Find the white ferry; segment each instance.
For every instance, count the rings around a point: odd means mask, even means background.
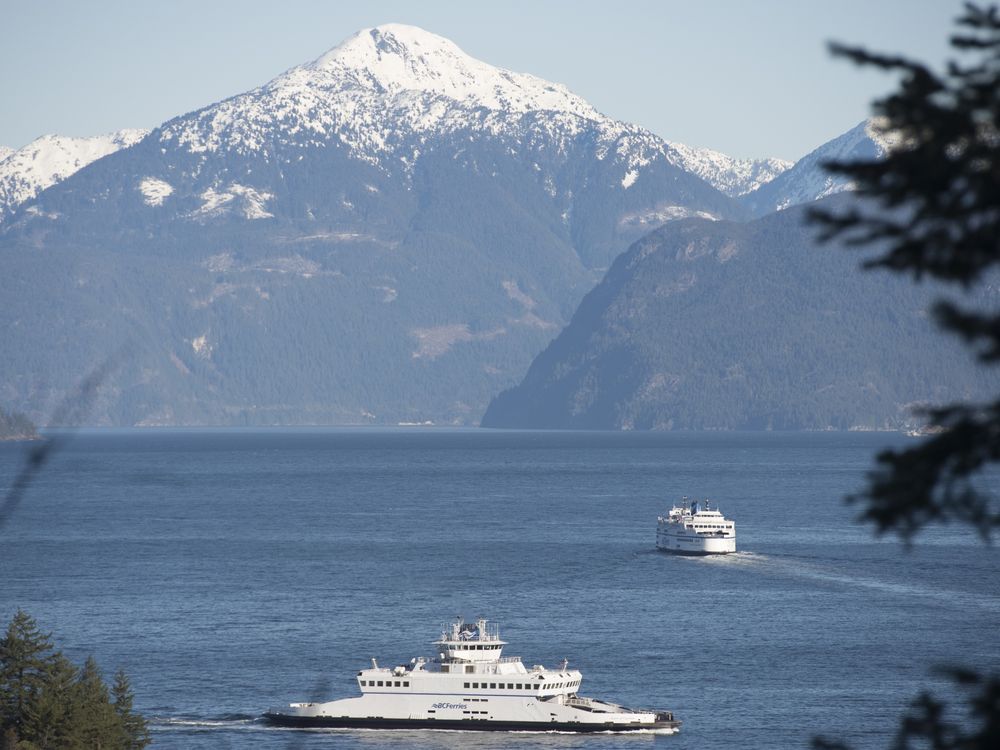
[[[434,642],[438,649],[438,659],[415,658],[407,665],[380,668],[374,658],[371,668],[359,671],[356,677],[361,696],[323,702],[293,703],[284,708],[270,709],[263,718],[274,725],[300,727],[382,728],[405,729],[424,728],[469,730],[603,732],[650,730],[673,735],[681,725],[670,712],[628,708],[609,702],[577,695],[583,676],[564,661],[559,669],[547,669],[539,664],[527,669],[519,657],[502,657],[501,652],[506,643],[500,639],[497,626],[488,624],[484,618],[470,624],[459,619]]]
[[[734,521],[725,518],[717,508],[712,509],[708,500],[690,502],[684,497],[681,506],[673,506],[667,516],[658,516],[657,539],[657,549],[677,554],[696,555],[726,554],[736,552],[736,533]]]

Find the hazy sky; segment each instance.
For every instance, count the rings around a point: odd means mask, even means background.
[[[892,78],[831,59],[825,45],[830,40],[865,44],[882,51],[899,52],[937,63],[945,59],[950,22],[963,7],[957,0],[702,0],[643,2],[639,0],[498,2],[309,1],[201,0],[133,1],[0,0],[2,93],[0,97],[0,144],[18,148],[42,134],[92,135],[127,127],[154,127],[165,120],[260,85],[290,67],[315,58],[361,28],[391,22],[410,23],[451,39],[469,54],[493,64],[565,84],[608,115],[645,126],[665,138],[741,156],[777,156],[794,160],[867,117],[871,100],[891,87]]]

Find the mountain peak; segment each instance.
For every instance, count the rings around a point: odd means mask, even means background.
[[[388,61],[416,62],[430,55],[441,55],[447,57],[469,58],[459,47],[448,39],[415,26],[391,23],[360,30],[316,60],[313,65],[317,67],[347,66],[359,68],[373,67]]]
[[[588,103],[568,90],[565,86],[493,66],[471,57],[450,40],[415,26],[391,23],[361,30],[316,60],[295,70],[303,70],[343,80],[343,84],[373,89],[377,94],[391,96],[407,92],[417,92],[447,98],[471,107],[518,112],[545,110],[567,112],[592,119],[601,117]]]

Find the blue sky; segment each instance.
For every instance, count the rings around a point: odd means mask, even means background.
[[[563,83],[610,116],[639,124],[670,140],[714,148],[736,156],[773,156],[794,159],[853,126],[869,113],[871,100],[891,87],[891,77],[830,58],[825,45],[833,39],[940,63],[947,55],[946,37],[962,3],[950,0],[749,0],[570,2],[559,0],[502,3],[373,1],[369,2],[216,0],[155,2],[106,0],[90,2],[0,0],[4,43],[0,47],[3,93],[0,97],[0,144],[18,148],[41,134],[93,135],[125,127],[153,127],[165,120],[259,85],[286,69],[316,57],[361,28],[389,22],[410,23],[450,38],[468,53],[490,63]]]

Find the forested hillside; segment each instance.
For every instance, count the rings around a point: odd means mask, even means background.
[[[586,297],[567,328],[533,363],[522,383],[493,400],[482,421],[485,427],[624,429],[898,429],[914,423],[910,407],[923,402],[937,403],[988,392],[991,375],[975,366],[960,344],[938,332],[927,318],[933,289],[902,283],[888,273],[862,273],[857,252],[815,243],[815,230],[804,223],[805,209],[798,207],[746,224],[689,220],[668,225],[637,242],[615,262],[602,282]],[[851,198],[839,195],[825,202],[833,207]]]

